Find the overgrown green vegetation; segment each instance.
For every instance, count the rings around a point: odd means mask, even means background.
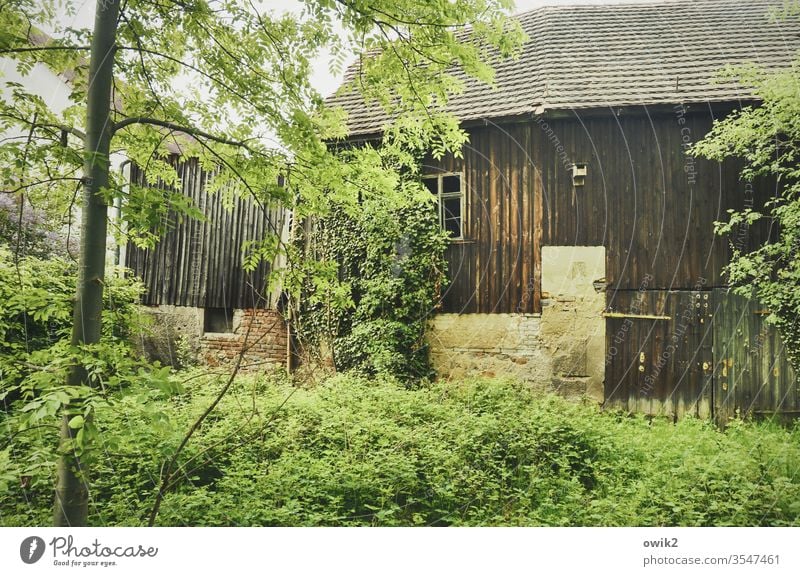
[[[595,407],[570,403],[557,397],[535,398],[525,385],[506,381],[484,380],[435,384],[411,391],[393,381],[338,376],[313,389],[297,389],[280,377],[241,377],[178,461],[185,474],[162,504],[159,525],[354,525],[377,526],[416,525],[714,525],[796,525],[800,520],[800,429],[787,430],[773,425],[735,422],[723,434],[707,422],[687,418],[678,423],[599,412]],[[94,525],[140,525],[146,523],[161,465],[174,451],[187,426],[206,407],[223,382],[199,373],[179,375],[187,391],[169,397],[154,388],[136,387],[98,410],[102,452],[98,457],[89,515]],[[46,525],[51,515],[52,468],[26,469],[30,455],[50,451],[57,441],[57,432],[45,429],[22,435],[0,449],[5,486],[0,499],[0,525]]]
[[[177,138],[183,155],[198,158],[201,166],[214,176],[206,184],[206,191],[290,208],[297,222],[328,213],[331,205],[356,203],[370,198],[391,210],[407,202],[397,178],[398,170],[429,149],[436,157],[460,149],[467,139],[456,118],[445,112],[448,99],[464,87],[458,71],[490,83],[494,74],[484,59],[493,48],[503,58],[518,54],[524,35],[518,22],[508,20],[509,0],[465,0],[435,3],[416,0],[356,2],[308,1],[296,12],[251,2],[191,0],[165,3],[138,0],[97,2],[93,30],[68,27],[57,18],[60,7],[70,15],[77,3],[72,0],[10,0],[0,13],[0,54],[14,58],[19,72],[26,75],[40,63],[57,73],[70,70],[69,106],[58,112],[21,83],[7,82],[8,97],[0,101],[0,132],[13,131],[0,145],[0,184],[23,204],[25,195],[51,196],[69,213],[79,186],[82,229],[71,344],[95,346],[101,339],[108,206],[119,202],[122,229],[130,241],[152,245],[162,230],[168,206],[181,217],[197,217],[197,208],[166,189],[181,187],[180,177],[166,160]],[[326,106],[311,81],[314,60],[327,53],[337,73],[352,52],[360,53],[358,80],[347,85],[394,118],[385,129],[381,148],[355,147],[343,154],[331,144],[348,136],[343,110]],[[73,526],[85,524],[89,465],[70,449],[74,437],[68,424],[84,406],[70,400],[98,386],[91,367],[76,358],[66,380],[72,390],[63,402],[63,442],[54,509],[56,525]],[[248,247],[247,261],[277,259],[287,252],[278,229]],[[126,183],[122,174],[111,168],[112,150],[147,170],[147,186]],[[299,287],[273,269],[273,279],[297,300]],[[37,30],[47,30],[51,38],[45,47]],[[410,335],[398,334],[402,346],[411,346]],[[377,350],[367,362],[388,356]]]
[[[26,389],[37,388],[36,381],[43,386],[64,385],[60,377],[69,366],[70,358],[78,354],[77,348],[71,350],[68,342],[74,302],[76,269],[77,265],[68,259],[27,256],[15,259],[7,247],[0,242],[0,398],[6,401],[9,396],[27,396],[18,388],[24,384]],[[119,371],[111,366],[131,363],[130,339],[145,327],[136,305],[143,287],[139,281],[114,273],[107,278],[104,300],[106,314],[103,323],[103,338],[91,354],[85,347],[88,356],[95,356],[89,363],[107,385],[107,378],[102,378],[105,370]]]
[[[410,180],[404,183],[409,192],[409,205],[389,211],[377,202],[364,202],[354,211],[336,210],[316,222],[309,239],[313,249],[313,261],[304,260],[308,266],[327,270],[327,274],[308,274],[303,297],[303,306],[295,324],[301,341],[310,350],[328,350],[337,370],[369,375],[394,376],[408,384],[433,375],[428,356],[428,347],[424,337],[429,316],[437,307],[443,285],[446,281],[446,261],[444,256],[448,238],[440,226],[429,194],[416,182]]]
[[[68,402],[74,402],[76,407],[69,424],[76,433],[74,449],[82,453],[98,432],[89,415],[92,408],[106,403],[115,393],[127,388],[134,380],[140,386],[160,386],[168,389],[169,370],[149,364],[132,354],[131,337],[146,329],[136,305],[143,286],[138,281],[115,274],[107,276],[104,300],[103,334],[99,342],[92,345],[70,346],[69,337],[74,301],[76,266],[72,261],[56,257],[44,259],[33,256],[14,258],[6,246],[0,243],[0,418],[4,427],[0,450],[0,490],[8,489],[9,483],[25,483],[53,467],[58,438],[46,435],[58,429],[61,407]],[[75,362],[82,362],[99,384],[96,388],[65,386],[65,374]],[[18,466],[9,469],[7,460],[12,453],[20,457]],[[49,438],[47,442],[31,443],[33,438],[40,439]]]

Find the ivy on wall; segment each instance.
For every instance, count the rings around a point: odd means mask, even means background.
[[[328,356],[337,371],[352,371],[364,375],[390,375],[408,384],[432,376],[425,336],[428,317],[438,308],[441,292],[446,279],[446,261],[443,254],[449,240],[439,225],[435,207],[431,201],[411,202],[402,205],[388,206],[377,198],[362,203],[356,211],[334,206],[328,215],[315,221],[303,238],[317,267],[324,272],[305,284],[300,316],[302,320],[296,324],[299,340],[306,349],[313,348]]]

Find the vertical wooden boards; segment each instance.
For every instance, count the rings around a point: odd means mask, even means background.
[[[725,221],[728,208],[741,208],[749,202],[760,205],[775,185],[759,181],[752,190],[739,180],[740,162],[719,163],[687,157],[684,147],[701,139],[711,129],[712,117],[707,113],[662,112],[655,116],[643,109],[618,116],[580,115],[531,122],[542,169],[542,189],[544,206],[543,241],[544,245],[604,245],[607,249],[607,284],[618,290],[636,290],[647,275],[652,277],[650,287],[667,290],[691,289],[701,277],[707,287],[723,285],[722,270],[730,255],[729,241],[714,235],[714,221]],[[589,164],[584,186],[574,187],[568,165],[578,162]],[[766,237],[763,230],[749,230],[745,245],[756,245]]]
[[[800,400],[797,377],[783,350],[783,344],[777,329],[765,321],[769,311],[756,300],[743,297],[724,289],[714,290],[716,305],[714,332],[715,375],[714,395],[715,417],[719,424],[724,425],[732,418],[750,416],[760,417],[783,416],[797,416],[800,412]]]
[[[443,172],[464,172],[466,188],[465,235],[463,240],[453,241],[447,251],[450,283],[443,297],[442,311],[454,313],[528,313],[540,311],[540,272],[538,266],[540,259],[540,227],[536,223],[542,219],[537,211],[534,180],[538,174],[534,161],[530,126],[525,123],[498,126],[494,125],[470,130],[470,142],[464,147],[462,160],[449,155],[441,160],[425,159],[422,173]]]
[[[279,207],[264,206],[250,198],[233,198],[231,205],[226,206],[220,193],[208,194],[205,188],[210,175],[202,170],[195,159],[184,160],[172,155],[170,160],[182,178],[182,191],[204,215],[204,220],[200,221],[189,218],[180,218],[171,210],[166,216],[167,230],[153,249],[141,249],[129,243],[126,249],[128,266],[146,285],[143,304],[225,308],[243,308],[266,307],[265,288],[271,263],[261,262],[254,272],[245,272],[243,265],[243,248],[247,242],[262,240],[266,234],[280,233],[284,211]],[[146,182],[141,169],[135,168],[131,172],[132,181],[141,184]]]
[[[635,412],[679,418],[686,415],[715,419],[721,426],[735,417],[790,417],[800,415],[800,397],[796,375],[786,357],[777,329],[766,322],[767,311],[754,299],[748,299],[731,293],[726,289],[679,291],[644,290],[608,292],[607,345],[605,392],[607,406]]]
[[[707,417],[711,414],[711,390],[713,370],[711,308],[711,291],[685,291],[642,290],[607,292],[607,344],[605,394],[606,405],[634,412],[678,418],[687,415]]]

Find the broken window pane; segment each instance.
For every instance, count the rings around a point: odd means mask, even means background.
[[[451,198],[443,198],[443,218],[445,230],[449,232],[451,236],[457,238],[462,236],[461,229],[461,197],[455,197]]]

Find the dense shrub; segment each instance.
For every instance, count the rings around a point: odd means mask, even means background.
[[[130,337],[141,329],[137,304],[141,290],[141,283],[111,272],[105,277],[103,331],[100,343],[75,347],[70,344],[77,266],[71,261],[55,257],[45,258],[27,256],[16,259],[0,242],[0,486],[2,515],[11,514],[17,523],[49,523],[53,491],[53,474],[63,405],[79,400],[81,413],[70,420],[81,440],[94,438],[96,430],[88,417],[93,407],[103,404],[135,380],[138,386],[159,385],[169,390],[167,379],[169,370],[147,364],[132,355]],[[66,386],[66,376],[71,367],[79,364],[84,366],[96,384],[95,388]],[[16,493],[21,500],[8,500],[9,492]]]
[[[611,414],[553,397],[534,397],[526,386],[512,382],[483,380],[437,384],[411,391],[391,381],[338,376],[311,390],[293,388],[279,377],[240,378],[213,417],[206,421],[179,461],[185,473],[163,503],[158,522],[165,525],[358,525],[375,526],[418,525],[688,525],[797,525],[800,510],[800,432],[766,424],[734,423],[724,434],[705,422],[687,418],[677,423]],[[162,464],[173,453],[190,421],[202,411],[221,384],[195,373],[185,376],[187,392],[167,398],[150,389],[122,397],[98,413],[105,453],[95,473],[91,521],[96,524],[139,525],[146,521]],[[10,479],[0,505],[2,524],[47,523],[51,490],[46,481],[21,490],[17,480]]]
[[[77,271],[77,265],[68,259],[28,256],[15,260],[8,249],[0,242],[0,399],[4,399],[15,391],[23,380],[32,377],[40,378],[69,354],[66,347],[71,330]],[[108,364],[124,360],[129,354],[127,343],[131,335],[141,330],[137,305],[142,289],[141,282],[114,274],[106,276],[104,295],[103,344],[109,353],[105,359],[97,359]],[[113,358],[114,353],[121,358]]]
[[[317,220],[308,237],[298,240],[313,245],[313,259],[305,263],[314,270],[304,284],[303,306],[295,323],[298,338],[307,349],[316,349],[326,345],[337,370],[368,376],[392,376],[410,384],[433,375],[425,335],[429,314],[438,307],[447,264],[444,255],[448,240],[437,219],[437,213],[427,191],[418,203],[389,210],[380,202],[364,202],[355,215],[339,207],[325,217]]]

